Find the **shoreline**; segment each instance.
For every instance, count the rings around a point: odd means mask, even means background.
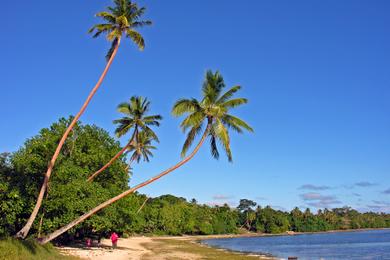
[[[311,232],[304,232],[282,233],[275,234],[259,233],[238,234],[226,235],[210,235],[205,238],[199,239],[194,238],[193,242],[194,241],[202,245],[212,248],[220,250],[224,250],[228,252],[236,253],[240,253],[244,255],[250,255],[257,256],[261,258],[270,259],[281,259],[271,254],[247,251],[238,251],[226,248],[215,246],[210,245],[201,241],[212,239],[238,238],[262,237],[285,236],[290,236],[310,234],[328,234],[335,233],[358,232],[367,231],[386,230],[390,230],[390,228],[364,228],[362,229],[356,229],[334,230],[325,231]]]
[[[243,259],[262,259],[273,260],[280,259],[272,255],[273,254],[238,251],[212,246],[201,241],[212,239],[219,239],[249,237],[289,236],[308,234],[351,232],[382,230],[389,230],[390,228],[380,228],[376,229],[363,229],[341,230],[335,230],[319,232],[299,232],[292,234],[283,233],[279,234],[250,233],[240,234],[203,235],[179,236],[134,236],[127,238],[119,238],[118,249],[112,249],[110,240],[106,239],[102,240],[102,246],[86,248],[82,243],[64,247],[56,247],[63,254],[75,256],[81,259],[88,259],[101,260],[105,259],[132,260],[175,259],[187,259],[191,260],[202,259],[228,259],[232,260]]]
[[[333,230],[324,231],[308,232],[298,232],[286,233],[288,232],[271,234],[269,233],[259,233],[251,232],[239,234],[226,234],[204,235],[193,235],[171,236],[146,236],[148,237],[162,239],[168,239],[172,238],[173,239],[203,240],[214,239],[235,238],[246,237],[256,237],[279,236],[289,236],[309,234],[335,233],[352,232],[370,231],[381,230],[390,230],[390,228],[363,228],[361,229],[355,229]]]

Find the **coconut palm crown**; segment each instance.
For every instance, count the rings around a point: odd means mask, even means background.
[[[105,34],[108,41],[113,43],[106,56],[107,61],[110,58],[112,53],[122,36],[124,35],[129,38],[137,45],[140,50],[143,50],[145,46],[144,40],[142,36],[136,29],[142,27],[146,25],[150,25],[153,23],[149,20],[140,20],[145,11],[145,7],[138,7],[138,5],[130,0],[114,0],[114,7],[108,7],[106,11],[100,12],[96,14],[97,17],[101,17],[105,23],[97,24],[90,28],[89,33],[94,33],[93,37],[96,38],[101,34]]]
[[[232,161],[232,156],[230,144],[229,129],[241,133],[245,130],[252,132],[254,131],[246,122],[239,118],[228,113],[231,109],[247,103],[249,101],[245,98],[233,98],[234,94],[240,90],[242,86],[235,86],[223,93],[225,85],[222,75],[217,70],[214,74],[210,69],[206,73],[204,82],[202,88],[202,100],[198,101],[196,98],[188,99],[179,99],[174,105],[171,113],[175,116],[180,116],[187,114],[186,118],[182,121],[180,126],[185,133],[188,129],[187,137],[183,146],[181,155],[184,157],[197,135],[203,131],[205,124],[210,141],[212,157],[219,159],[219,153],[217,143],[218,142],[226,152],[227,157],[230,162]]]
[[[130,162],[136,161],[138,164],[142,158],[144,162],[148,162],[150,161],[150,157],[154,157],[153,156],[152,150],[158,149],[156,147],[151,144],[155,140],[148,132],[142,131],[138,134],[137,142],[133,143],[135,144],[130,145],[127,152],[132,153],[130,157]]]
[[[125,117],[112,121],[119,126],[115,130],[116,137],[121,137],[127,133],[132,129],[134,129],[132,137],[133,141],[137,142],[140,141],[140,130],[144,132],[154,140],[158,142],[159,140],[157,136],[154,131],[149,127],[154,126],[160,126],[161,115],[146,115],[149,111],[150,107],[150,103],[146,98],[142,97],[134,96],[130,98],[129,102],[124,102],[118,105],[117,112],[123,113]]]

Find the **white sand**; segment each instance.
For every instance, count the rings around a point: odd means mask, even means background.
[[[88,259],[101,260],[105,259],[116,260],[136,260],[140,259],[144,255],[152,252],[141,245],[143,243],[147,243],[152,242],[152,239],[148,237],[131,237],[133,238],[119,239],[116,250],[111,248],[111,241],[107,239],[101,241],[102,247],[98,248],[97,247],[85,248],[62,247],[58,249],[65,254],[77,256],[84,259]]]

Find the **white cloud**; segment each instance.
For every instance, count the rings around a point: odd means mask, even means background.
[[[341,201],[337,200],[338,199],[334,196],[330,195],[323,195],[319,193],[314,192],[310,192],[308,193],[300,194],[300,196],[306,203],[309,206],[317,208],[329,208],[334,207],[334,204],[341,204]]]
[[[299,187],[300,190],[327,190],[331,188],[328,186],[323,185],[319,186],[311,184],[305,184]]]

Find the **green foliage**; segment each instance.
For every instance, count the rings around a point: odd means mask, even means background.
[[[340,208],[336,208],[332,210],[320,210],[315,214],[311,213],[308,208],[303,212],[298,208],[294,208],[290,213],[272,209],[269,205],[262,209],[259,205],[255,211],[252,210],[253,205],[250,200],[240,200],[240,204],[237,209],[239,210],[239,221],[240,225],[245,226],[248,230],[267,233],[282,233],[289,230],[297,232],[312,232],[347,229],[368,228],[386,228],[390,227],[390,215],[382,213],[360,213],[348,207]]]
[[[40,213],[33,226],[32,233],[37,233],[40,218],[42,218],[42,232],[44,233],[52,231],[67,223],[93,207],[120,193],[128,187],[128,176],[125,170],[126,165],[122,159],[117,161],[92,183],[86,181],[88,174],[99,169],[120,150],[119,144],[104,130],[95,126],[78,124],[73,129],[60,154],[49,185],[48,192]],[[3,234],[15,232],[15,228],[26,219],[31,211],[44,176],[43,174],[58,142],[71,119],[61,119],[49,128],[42,129],[38,135],[26,141],[23,147],[12,155],[10,161],[11,166],[7,166],[3,160],[2,169],[6,169],[9,173],[2,173],[0,178],[4,179],[0,188],[9,190],[5,193],[1,193],[4,197],[1,210],[2,222],[7,222],[7,225],[2,225],[0,230]],[[116,214],[118,205],[113,205],[90,219],[76,229],[69,231],[68,235],[107,231],[120,228],[113,225],[113,221],[123,217]]]
[[[145,46],[144,40],[142,36],[136,29],[142,27],[146,25],[150,25],[153,23],[148,20],[144,21],[140,19],[146,10],[145,7],[138,7],[138,5],[129,0],[114,0],[114,7],[108,7],[106,11],[100,12],[95,15],[101,18],[106,22],[102,24],[97,24],[92,27],[89,31],[89,33],[94,33],[93,37],[95,38],[105,33],[108,41],[112,42],[112,45],[106,56],[107,61],[110,58],[117,44],[119,39],[124,35],[129,38],[137,45],[140,50],[143,50]]]
[[[229,128],[241,134],[244,129],[252,132],[253,130],[249,125],[242,120],[228,113],[230,109],[247,103],[247,99],[243,98],[237,98],[231,99],[236,92],[242,88],[240,86],[236,86],[224,93],[221,91],[226,87],[222,76],[218,71],[214,73],[210,70],[206,72],[204,83],[202,87],[202,100],[190,99],[179,99],[174,105],[171,113],[175,116],[180,116],[188,114],[180,125],[184,133],[188,130],[186,141],[183,146],[181,155],[184,157],[197,135],[201,133],[206,121],[208,134],[210,141],[211,153],[214,158],[219,159],[219,154],[217,141],[225,151],[229,161],[232,161],[232,156],[230,144]]]
[[[288,217],[284,212],[275,210],[268,206],[264,208],[259,207],[256,209],[255,224],[256,231],[267,233],[281,233],[286,231],[289,230],[289,224]]]
[[[12,166],[9,161],[9,154],[4,153],[0,155],[0,237],[6,236],[17,231],[17,225],[20,221],[19,217],[23,210],[25,200],[22,196],[18,187],[19,184],[18,179],[14,178],[15,174]]]
[[[188,202],[183,198],[179,198],[171,195],[164,195],[156,198],[149,199],[146,205],[136,217],[132,219],[132,231],[136,233],[147,233],[173,235],[190,234],[188,235],[205,234],[214,234],[237,233],[237,212],[227,206],[221,207],[212,207],[205,205],[199,205],[194,203]]]
[[[40,260],[44,259],[51,260],[66,260],[77,259],[79,258],[61,255],[51,244],[49,244],[42,246],[32,240],[26,240],[22,241],[8,238],[9,239],[0,240],[0,260],[6,259],[19,260]]]

